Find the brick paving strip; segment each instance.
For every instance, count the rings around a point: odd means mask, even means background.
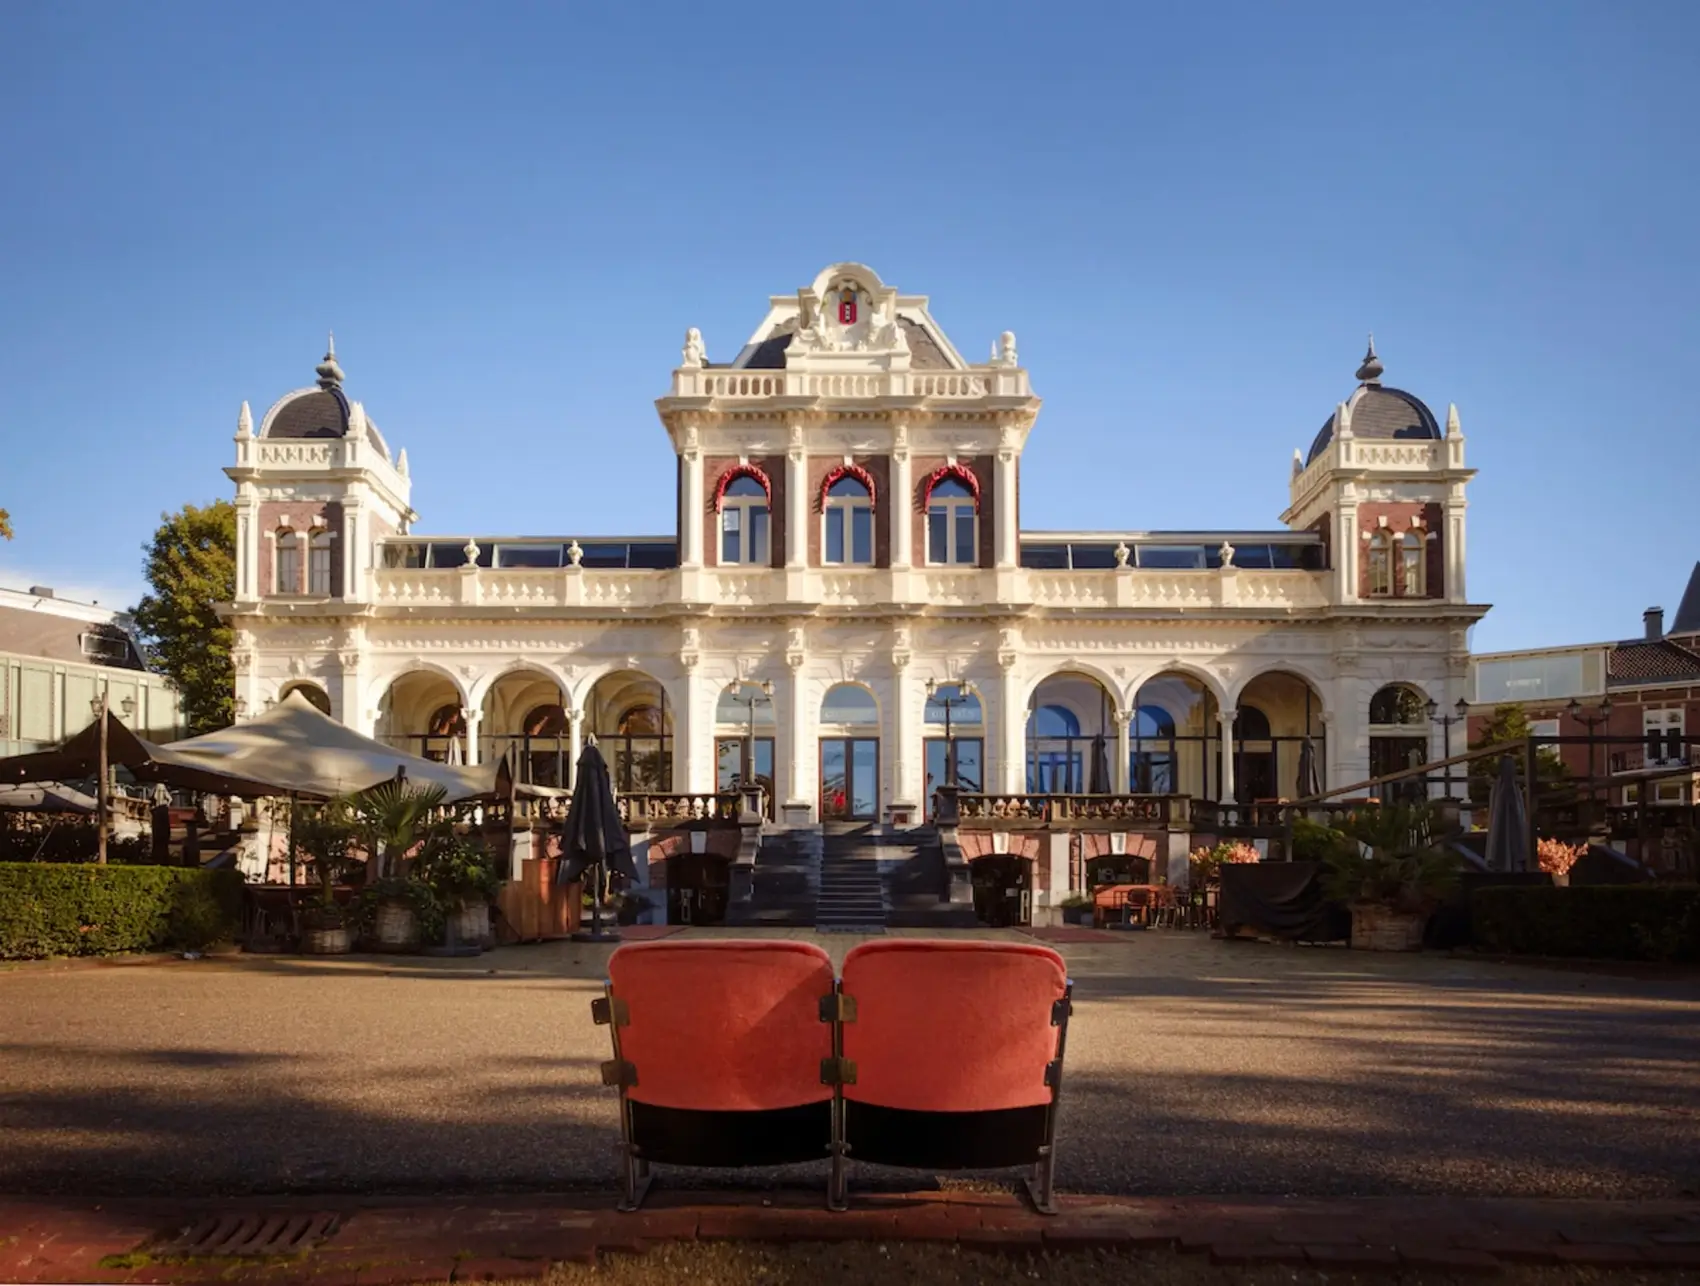
[[[812,1242],[853,1240],[950,1242],[985,1250],[1169,1249],[1226,1265],[1300,1265],[1347,1270],[1418,1268],[1449,1274],[1497,1272],[1507,1264],[1573,1265],[1604,1269],[1700,1269],[1700,1199],[1624,1202],[1473,1198],[1059,1198],[1060,1214],[1042,1217],[1008,1194],[955,1190],[858,1196],[847,1213],[827,1212],[814,1192],[712,1194],[657,1190],[643,1212],[620,1214],[610,1198],[582,1195],[455,1198],[305,1197],[178,1201],[135,1199],[82,1204],[46,1199],[0,1198],[0,1281],[24,1283],[105,1282],[242,1282],[354,1286],[542,1277],[554,1263],[593,1263],[599,1253],[633,1253],[666,1241]],[[203,1245],[243,1247],[248,1255],[183,1252],[197,1235]],[[259,1254],[269,1240],[302,1239],[294,1253]]]

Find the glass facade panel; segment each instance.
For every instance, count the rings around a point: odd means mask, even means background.
[[[1582,652],[1558,655],[1484,659],[1472,663],[1475,679],[1475,702],[1483,704],[1516,701],[1566,699],[1573,696],[1588,695],[1585,677],[1585,656]]]
[[[928,539],[927,562],[941,564],[947,561],[947,543],[948,517],[946,508],[941,505],[929,506],[928,517]]]
[[[1163,569],[1202,569],[1206,568],[1205,548],[1201,546],[1173,546],[1141,545],[1136,548],[1138,566],[1142,568]]]
[[[977,562],[976,537],[976,516],[969,505],[956,506],[955,521],[955,556],[953,561],[960,565],[973,565]]]
[[[844,526],[845,510],[841,508],[829,508],[825,516],[825,544],[824,561],[835,564],[844,562]]]
[[[872,512],[867,506],[858,506],[851,509],[851,560],[858,565],[868,565],[872,563]]]

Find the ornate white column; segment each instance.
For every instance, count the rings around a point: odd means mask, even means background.
[[[700,567],[703,561],[704,493],[703,462],[698,429],[694,422],[687,422],[683,430],[683,447],[680,454],[682,463],[678,514],[681,567]]]
[[[994,493],[995,565],[1000,568],[1014,568],[1018,565],[1017,532],[1017,453],[1012,446],[1002,446],[996,456]]]
[[[1113,712],[1116,727],[1116,758],[1112,766],[1112,778],[1114,791],[1118,794],[1130,793],[1132,788],[1129,778],[1131,751],[1130,726],[1135,713],[1131,710],[1119,709]]]
[[[803,651],[798,647],[787,651],[788,681],[786,687],[786,719],[784,724],[789,733],[785,750],[786,766],[785,805],[787,812],[802,810],[796,820],[812,816],[814,805],[814,747],[808,731],[810,727]],[[793,641],[801,639],[802,629],[792,628]]]
[[[912,759],[910,751],[908,672],[912,657],[908,649],[909,635],[906,627],[899,627],[892,657],[892,706],[890,758],[891,762],[891,804],[914,807],[918,793],[910,779]]]
[[[469,707],[462,707],[462,715],[465,727],[463,754],[465,763],[471,767],[480,763],[480,733],[483,714],[481,709]]]
[[[675,739],[674,790],[706,794],[714,789],[713,727],[711,709],[713,694],[706,692],[707,684],[700,671],[697,652],[687,651],[681,655],[684,694],[678,710],[683,726],[682,735]]]
[[[994,726],[1000,729],[998,769],[1001,794],[1017,794],[1024,792],[1026,712],[1022,698],[1020,677],[1017,671],[1017,658],[1013,652],[1000,652],[999,708]]]
[[[884,499],[891,525],[891,564],[895,569],[913,566],[912,538],[913,534],[913,483],[907,424],[900,422],[894,426],[894,440],[890,463],[890,495]]]
[[[571,711],[569,719],[569,763],[566,770],[568,787],[575,784],[577,765],[583,749],[583,713],[578,711]]]
[[[368,522],[363,501],[358,495],[350,493],[343,500],[341,540],[343,544],[344,575],[341,595],[346,602],[366,602],[365,569]]]
[[[340,670],[335,707],[336,716],[342,724],[370,737],[374,730],[367,725],[361,705],[360,652],[355,648],[338,653]]]
[[[786,567],[801,570],[807,564],[809,500],[807,482],[807,460],[803,423],[795,420],[790,426],[786,460],[785,513]]]
[[[1443,526],[1441,537],[1444,543],[1444,594],[1446,601],[1454,603],[1467,603],[1465,542],[1466,538],[1465,515],[1466,508],[1465,487],[1461,481],[1450,484],[1443,508]]]
[[[1221,740],[1221,763],[1219,801],[1231,804],[1235,799],[1235,767],[1233,749],[1233,737],[1234,711],[1219,710],[1217,715]]]

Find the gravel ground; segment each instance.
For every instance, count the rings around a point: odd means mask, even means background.
[[[1065,1190],[1134,1193],[1452,1194],[1623,1198],[1700,1194],[1700,977],[1652,979],[1438,957],[1371,956],[1339,949],[1220,943],[1199,935],[1154,933],[1063,949],[1077,983],[1059,1153],[1059,1183]],[[615,1178],[616,1106],[596,1074],[608,1046],[588,1014],[608,948],[554,944],[500,949],[475,960],[258,958],[0,970],[0,1192],[209,1194],[257,1191],[422,1191],[603,1187]],[[914,1175],[863,1172],[853,1182],[917,1187]],[[839,958],[858,939],[832,934],[818,939]],[[740,1181],[771,1185],[778,1176],[754,1173]],[[787,1181],[819,1182],[812,1166]]]

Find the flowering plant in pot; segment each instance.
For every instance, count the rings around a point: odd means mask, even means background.
[[[302,950],[315,954],[340,954],[351,950],[352,939],[346,913],[335,901],[335,887],[358,862],[352,851],[357,833],[347,800],[332,800],[317,806],[303,806],[298,810],[292,830],[292,842],[298,855],[308,861],[320,891],[319,902],[303,914]]]
[[[1338,829],[1357,844],[1337,846],[1326,855],[1323,878],[1324,894],[1349,905],[1353,918],[1352,946],[1374,950],[1418,950],[1429,915],[1458,887],[1458,858],[1437,841],[1432,806],[1425,804],[1388,804],[1356,811],[1343,818]]]
[[[1190,872],[1193,884],[1200,885],[1219,882],[1220,869],[1223,865],[1254,863],[1261,860],[1257,849],[1242,841],[1222,841],[1209,848],[1201,846],[1191,851],[1189,858]]]

